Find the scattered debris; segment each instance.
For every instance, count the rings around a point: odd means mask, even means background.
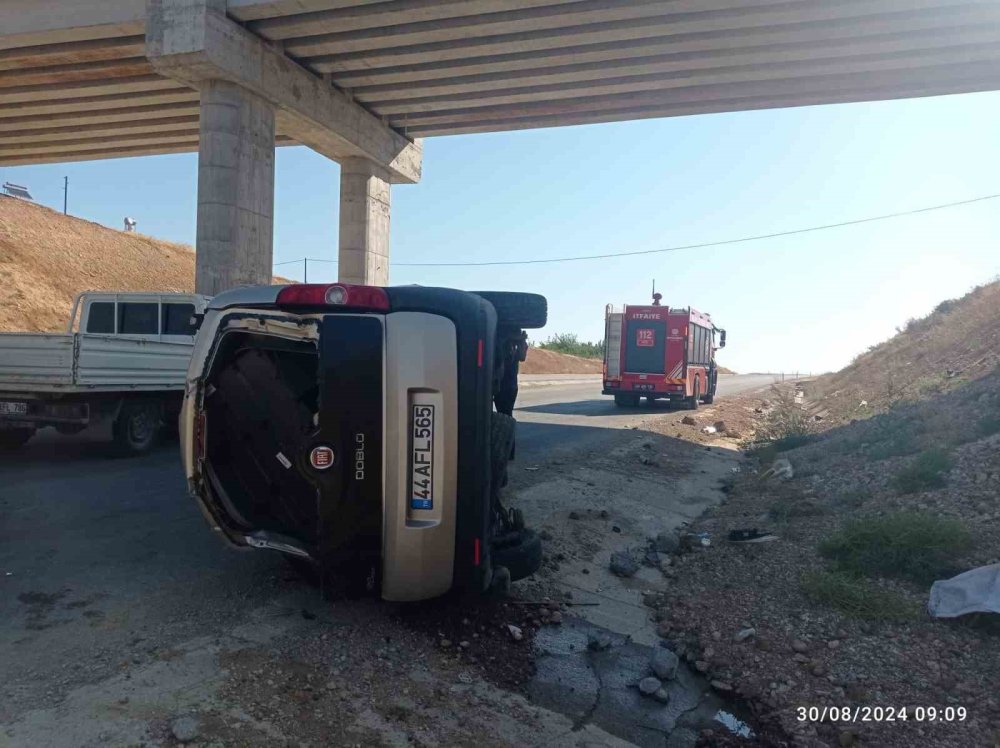
[[[632,577],[639,569],[639,564],[630,551],[620,551],[612,554],[610,559],[609,568],[612,573],[621,577]]]
[[[759,543],[776,541],[779,537],[773,534],[759,531],[756,527],[751,529],[738,529],[730,531],[728,538],[729,541],[735,543]]]
[[[523,637],[523,633],[521,628],[515,625],[511,624],[507,624],[507,629],[512,639],[517,642],[522,641]]]
[[[1000,562],[970,570],[946,580],[935,581],[931,587],[928,608],[931,615],[940,618],[950,618],[972,613],[983,612],[1000,613]]]
[[[650,669],[656,677],[662,680],[671,680],[676,677],[679,661],[678,657],[670,650],[663,648],[659,648],[654,650],[650,663]]]
[[[746,640],[756,635],[756,629],[752,627],[748,627],[740,630],[734,635],[734,640],[737,642],[741,642]]]
[[[663,687],[660,680],[655,677],[649,676],[639,681],[638,686],[641,693],[647,696],[652,696]]]
[[[173,736],[179,743],[188,743],[197,740],[200,734],[200,725],[196,718],[189,716],[185,716],[174,719],[171,723],[170,729]]]
[[[717,429],[713,426],[706,426],[701,429],[702,433],[709,434],[713,434],[717,432]]]
[[[788,480],[794,477],[794,471],[790,461],[786,458],[780,458],[775,460],[771,467],[760,475],[761,481],[770,477],[776,477],[782,480]]]
[[[685,425],[697,425],[697,422],[695,418],[691,416],[685,416],[681,419],[681,423]]]

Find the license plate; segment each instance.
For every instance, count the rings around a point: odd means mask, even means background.
[[[28,411],[28,404],[24,402],[0,402],[0,414],[9,415],[27,415]]]
[[[654,385],[650,383],[637,383],[632,385],[633,390],[650,391],[654,390]]]
[[[432,510],[434,505],[434,461],[433,457],[435,426],[435,405],[413,403],[411,411],[411,436],[410,483],[411,509]]]

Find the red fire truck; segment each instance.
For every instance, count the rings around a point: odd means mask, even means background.
[[[683,404],[690,409],[696,409],[700,402],[708,404],[713,401],[717,386],[716,349],[725,346],[726,332],[715,325],[710,316],[690,308],[673,308],[660,304],[661,295],[654,292],[652,305],[626,305],[622,311],[610,305],[606,308],[606,326],[603,394],[614,396],[616,405],[636,407],[643,396],[650,402],[660,399]]]

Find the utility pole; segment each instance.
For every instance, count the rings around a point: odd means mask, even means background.
[[[64,176],[64,214],[66,216],[68,207],[68,176]]]
[[[304,283],[308,283],[308,257],[303,257],[304,265]]]

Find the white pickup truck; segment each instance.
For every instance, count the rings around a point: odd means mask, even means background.
[[[61,433],[73,434],[93,425],[110,422],[116,449],[123,454],[140,454],[152,448],[163,423],[175,423],[180,408],[196,329],[193,318],[203,313],[209,297],[190,294],[84,292],[76,297],[65,333],[0,333],[0,449],[15,449],[25,444],[39,428],[51,426]]]

